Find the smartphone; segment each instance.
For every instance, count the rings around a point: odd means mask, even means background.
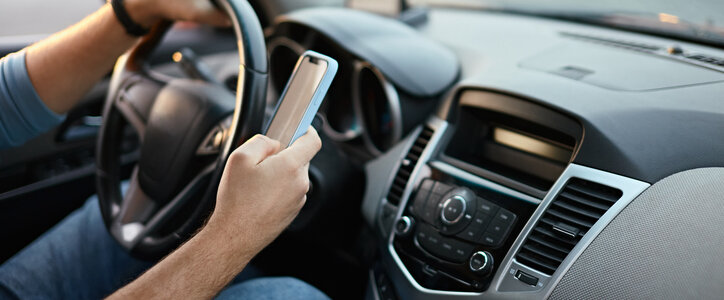
[[[274,113],[265,131],[265,135],[280,142],[283,149],[288,147],[298,138],[306,133],[324,98],[338,69],[337,61],[329,57],[313,51],[306,51],[299,59],[289,80],[281,95]]]

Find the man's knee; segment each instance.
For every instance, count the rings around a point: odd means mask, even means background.
[[[269,278],[260,278],[247,281],[233,285],[222,291],[217,297],[217,299],[289,299],[291,300],[296,299],[330,299],[326,295],[314,287],[298,279],[290,277],[271,277]]]

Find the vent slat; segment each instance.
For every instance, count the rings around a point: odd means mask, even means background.
[[[575,217],[560,211],[550,208],[546,212],[561,219],[563,219],[575,224],[576,225],[581,227],[585,227],[585,229],[587,229],[593,226],[593,223],[587,221],[580,218]]]
[[[577,179],[571,179],[567,185],[566,188],[585,194],[598,199],[605,200],[609,202],[615,202],[622,196],[622,192],[620,190],[595,183],[581,180]]]
[[[537,243],[552,249],[561,253],[565,255],[569,254],[570,248],[568,248],[562,247],[553,243],[551,243],[542,238],[535,235],[530,235],[529,239]]]
[[[394,183],[399,186],[405,186],[407,182],[405,179],[398,177],[397,176],[394,180]]]
[[[539,270],[547,274],[553,274],[557,267],[557,265],[553,265],[536,258],[529,254],[521,252],[516,257],[518,261],[524,264]]]
[[[413,146],[410,151],[408,155],[411,154],[418,154],[418,155],[422,153],[424,149],[424,148],[418,145],[413,145]]]
[[[534,230],[550,239],[554,240],[566,246],[570,246],[571,250],[575,245],[577,241],[572,241],[564,239],[561,238],[552,231],[549,230],[544,228],[538,227],[537,226]]]
[[[524,246],[523,244],[523,249],[527,250],[541,256],[546,258],[559,264],[559,263],[563,261],[563,260],[567,254],[566,252],[563,257],[558,257],[560,256],[553,255],[538,247],[534,246],[530,244],[525,244]]]
[[[609,205],[602,204],[591,200],[586,199],[583,197],[578,196],[570,192],[564,190],[559,196],[559,197],[563,197],[569,200],[579,203],[579,204],[589,206],[597,209],[606,211],[611,206]]]
[[[586,210],[569,204],[559,199],[559,200],[552,203],[552,205],[560,208],[575,212],[575,213],[591,218],[595,219],[599,219],[600,218],[602,214],[601,214],[591,211]]]
[[[427,144],[434,133],[434,131],[428,127],[424,127],[422,131],[415,140],[415,141],[405,156],[398,169],[393,180],[387,195],[388,202],[394,205],[399,205],[400,201],[402,198],[406,186],[413,170],[420,158]]]
[[[560,264],[581,239],[598,220],[623,194],[620,190],[596,183],[576,178],[572,178],[567,182],[562,191],[552,202],[525,241],[516,257],[519,262],[551,276]],[[568,231],[578,232],[567,237],[560,233],[554,232],[554,228],[565,228],[572,226]]]

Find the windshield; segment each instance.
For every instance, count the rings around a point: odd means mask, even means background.
[[[462,6],[490,10],[529,14],[616,27],[665,35],[711,44],[724,45],[724,0],[598,0],[592,1],[570,0],[414,0],[408,0],[411,5]]]

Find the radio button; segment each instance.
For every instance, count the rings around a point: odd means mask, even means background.
[[[505,227],[509,227],[514,223],[516,216],[516,215],[509,211],[501,208],[495,216],[494,221],[494,222],[499,223]]]
[[[477,199],[478,207],[478,211],[483,212],[481,213],[487,214],[493,216],[497,212],[499,207],[493,203],[482,198],[478,197]]]
[[[458,237],[471,242],[476,243],[480,240],[481,236],[485,230],[486,227],[492,218],[491,216],[478,212],[474,217],[472,221],[464,230],[456,235]]]

